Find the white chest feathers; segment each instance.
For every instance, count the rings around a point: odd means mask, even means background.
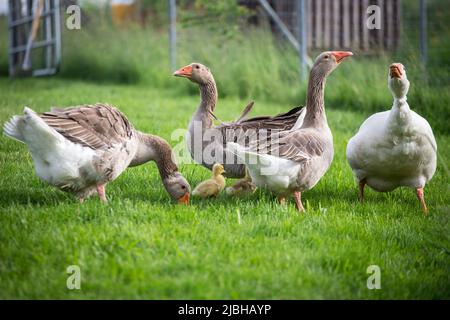
[[[359,131],[349,142],[347,146],[347,158],[355,175],[358,180],[366,179],[368,185],[379,191],[389,191],[400,186],[423,187],[432,177],[436,168],[436,142],[431,129],[427,121],[410,109],[406,101],[400,105],[395,105],[390,111],[378,113],[367,119],[362,125]]]

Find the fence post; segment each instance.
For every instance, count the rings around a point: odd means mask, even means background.
[[[177,66],[176,57],[176,0],[168,0],[169,8],[169,45],[170,63],[172,71],[175,71]]]
[[[297,11],[298,33],[299,54],[300,62],[300,75],[302,80],[305,81],[307,78],[307,38],[306,23],[305,4],[305,0],[297,0]]]
[[[427,68],[425,68],[427,61],[427,24],[426,5],[426,1],[424,0],[420,0],[420,43],[421,61],[424,68],[425,69]]]

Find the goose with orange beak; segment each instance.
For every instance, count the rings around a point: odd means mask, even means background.
[[[234,178],[243,178],[245,175],[245,165],[236,161],[226,159],[235,159],[234,155],[226,151],[226,142],[235,141],[245,143],[251,134],[271,130],[285,131],[291,129],[298,119],[303,114],[305,109],[301,107],[296,107],[287,112],[279,114],[275,116],[261,116],[253,118],[247,118],[247,116],[252,109],[253,102],[249,103],[237,120],[231,122],[214,125],[214,120],[217,119],[213,114],[215,110],[218,98],[218,94],[216,84],[212,73],[209,68],[202,64],[194,62],[179,69],[173,75],[177,77],[186,78],[199,86],[201,99],[200,104],[190,120],[186,142],[187,146],[192,158],[198,163],[212,170],[214,163],[222,163],[226,172],[224,176]],[[209,159],[203,155],[213,153],[215,157]],[[221,138],[215,139],[211,139],[212,136]]]
[[[185,78],[199,85],[201,99],[200,104],[192,117],[188,127],[190,139],[186,139],[188,149],[193,159],[210,170],[215,162],[223,163],[226,173],[226,177],[237,178],[245,178],[245,165],[238,161],[224,161],[228,159],[235,159],[234,155],[226,149],[227,142],[236,142],[241,145],[246,145],[249,136],[256,137],[274,131],[285,132],[300,128],[306,113],[306,107],[295,107],[287,112],[272,116],[260,116],[252,118],[246,118],[253,106],[252,102],[245,108],[238,120],[214,126],[213,122],[215,118],[213,114],[217,103],[218,95],[216,84],[210,69],[201,63],[194,62],[175,71],[173,76]],[[328,65],[330,72],[336,67],[347,57],[353,54],[347,51],[329,51],[320,55]],[[219,155],[220,159],[214,159],[210,161],[205,160],[204,149],[209,154],[212,149],[215,155]],[[223,136],[223,143],[218,143],[209,139],[203,139],[203,137],[217,136],[217,132]],[[326,72],[325,67],[322,71]],[[236,134],[228,134],[231,132]]]
[[[299,118],[291,130],[277,134],[269,139],[265,136],[249,147],[243,147],[236,143],[231,142],[227,144],[228,149],[238,156],[246,164],[252,183],[259,187],[267,188],[278,195],[280,203],[285,203],[285,198],[293,195],[299,212],[305,211],[301,198],[302,192],[309,190],[315,186],[327,171],[331,164],[334,156],[333,139],[331,131],[328,125],[325,113],[324,98],[325,85],[328,75],[336,69],[345,58],[354,55],[350,52],[340,51],[324,52],[317,57],[311,69],[309,78],[306,105],[307,111],[303,118]]]
[[[411,110],[407,101],[407,95],[410,83],[407,77],[405,67],[400,63],[394,63],[389,66],[388,73],[388,86],[393,96],[393,107],[388,111],[380,112],[373,115],[363,122],[356,135],[349,140],[347,147],[347,159],[359,184],[359,200],[364,201],[364,190],[365,184],[378,192],[387,192],[403,186],[409,187],[415,190],[418,199],[424,213],[428,215],[428,210],[424,196],[424,188],[426,183],[431,180],[436,170],[437,146],[433,132],[427,120]]]
[[[193,67],[192,65],[188,65],[184,67],[179,69],[180,70],[175,71],[173,75],[176,76],[180,77],[191,78],[192,74]]]

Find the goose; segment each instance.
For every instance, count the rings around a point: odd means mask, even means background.
[[[393,107],[388,111],[380,112],[371,116],[363,122],[356,135],[349,140],[346,151],[346,156],[354,175],[359,183],[359,200],[364,201],[364,188],[366,184],[373,189],[380,192],[387,192],[402,186],[413,188],[422,207],[424,214],[429,214],[424,197],[424,188],[426,183],[431,180],[436,170],[437,146],[433,132],[427,120],[411,110],[407,102],[407,94],[410,85],[404,66],[400,63],[394,63],[389,66],[388,79],[388,86],[393,96]]]
[[[164,186],[169,194],[180,203],[187,204],[189,201],[190,185],[181,174],[172,158],[172,152],[169,144],[163,139],[157,136],[139,132],[118,109],[110,105],[98,103],[94,105],[83,105],[65,109],[53,108],[49,111],[39,114],[25,106],[22,116],[13,116],[4,126],[5,135],[26,144],[32,156],[36,172],[39,178],[64,191],[71,193],[82,202],[96,191],[103,202],[107,202],[105,187],[107,183],[117,178],[125,169],[151,161],[155,161]]]
[[[218,97],[216,83],[210,69],[203,64],[194,62],[175,71],[174,76],[186,78],[199,85],[201,102],[190,121],[186,138],[187,146],[193,160],[211,170],[214,163],[223,163],[226,171],[225,176],[232,178],[243,178],[245,175],[245,165],[234,160],[235,158],[233,154],[228,152],[225,147],[227,142],[236,142],[241,144],[245,144],[247,140],[258,135],[261,129],[270,133],[271,130],[282,131],[291,129],[295,123],[304,117],[304,108],[298,107],[294,108],[287,112],[273,116],[261,116],[247,119],[247,115],[251,110],[253,106],[253,102],[248,105],[237,120],[229,123],[223,123],[214,127],[213,122],[215,118],[214,113]]]
[[[324,105],[324,91],[327,76],[342,62],[344,58],[353,55],[351,52],[341,51],[322,52],[316,59],[311,69],[309,79],[306,104],[307,110],[303,120],[293,126],[292,130],[280,132],[269,139],[257,141],[249,147],[245,147],[233,142],[227,143],[227,148],[234,153],[246,164],[253,183],[259,187],[264,187],[277,194],[280,203],[285,203],[287,197],[293,193],[299,213],[305,211],[301,198],[301,193],[314,187],[328,169],[333,159],[334,154],[332,134],[327,122]]]

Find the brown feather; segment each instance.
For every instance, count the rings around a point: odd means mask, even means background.
[[[133,126],[122,113],[110,105],[98,103],[94,105],[83,105],[66,109],[52,108],[50,112],[45,112],[39,116],[49,125],[70,141],[95,149],[109,148],[114,144],[123,142],[131,137],[133,133]]]

